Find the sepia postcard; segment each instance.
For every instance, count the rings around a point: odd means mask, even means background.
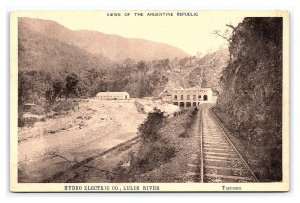
[[[10,17],[10,191],[15,192],[202,192],[289,191],[289,11],[221,11],[187,11],[115,10],[111,11],[12,11]]]

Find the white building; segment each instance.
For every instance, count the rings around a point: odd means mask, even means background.
[[[128,93],[126,92],[100,92],[95,96],[98,98],[104,100],[126,100],[130,98]]]
[[[209,102],[213,102],[213,93],[211,89],[212,88],[201,88],[195,87],[197,88],[179,89],[173,89],[171,90],[172,98],[172,103],[180,107],[190,107],[199,105],[200,103]]]

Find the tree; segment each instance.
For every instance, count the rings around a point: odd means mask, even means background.
[[[63,89],[63,85],[61,80],[57,79],[52,83],[53,92],[53,96],[54,102],[58,96],[59,97],[60,97]]]
[[[45,95],[45,99],[47,103],[51,105],[52,104],[53,104],[55,100],[53,96],[53,90],[52,89],[48,89],[47,91],[46,89]]]
[[[156,71],[160,72],[164,70],[169,70],[171,65],[170,64],[170,60],[168,59],[163,59],[159,60],[156,60],[151,63],[153,63],[153,67],[157,70]]]
[[[130,58],[128,58],[124,60],[123,63],[125,64],[126,68],[127,68],[131,67],[134,63],[134,60]]]
[[[143,75],[147,75],[145,74],[149,71],[150,67],[147,63],[146,65],[146,62],[142,60],[143,61],[139,61],[136,66],[139,72],[143,74]]]
[[[66,93],[65,97],[66,95],[66,100],[67,100],[70,94],[78,95],[77,94],[77,85],[79,81],[78,76],[76,74],[72,73],[73,74],[68,75],[65,80],[66,80],[65,93]]]
[[[31,101],[33,85],[34,81],[32,81],[30,76],[26,73],[28,72],[20,71],[18,74],[18,102],[19,110],[22,111],[23,104],[27,102]]]
[[[189,57],[185,57],[181,59],[180,59],[178,63],[179,63],[180,72],[182,69],[182,67],[183,69],[186,65],[189,59],[187,58]]]
[[[216,30],[211,34],[213,34],[224,39],[228,42],[228,46],[232,41],[232,37],[234,36],[236,30],[236,26],[235,28],[234,26],[230,24],[226,24],[227,27],[233,30],[231,31],[230,32],[227,28],[222,34],[220,30]],[[232,58],[231,51],[229,56],[230,58],[230,62]]]

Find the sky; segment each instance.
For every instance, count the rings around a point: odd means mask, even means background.
[[[128,38],[139,38],[146,39],[151,41],[165,43],[176,47],[191,55],[197,55],[197,52],[204,54],[208,52],[216,50],[222,47],[226,47],[227,41],[213,34],[213,31],[218,30],[223,31],[228,28],[225,24],[231,24],[235,26],[245,18],[245,13],[228,11],[196,11],[199,16],[177,16],[177,13],[182,11],[154,11],[157,13],[173,13],[173,16],[166,16],[162,17],[154,16],[147,16],[148,13],[154,13],[153,11],[143,11],[143,16],[136,16],[137,11],[100,11],[64,11],[48,12],[46,11],[32,12],[28,12],[19,13],[18,16],[24,16],[35,18],[51,20],[55,21],[64,26],[72,30],[90,30],[97,31],[108,34],[113,34]],[[107,16],[111,13],[120,13],[121,16]],[[125,13],[129,13],[129,16],[125,16]],[[195,13],[195,11],[190,11],[191,13]]]

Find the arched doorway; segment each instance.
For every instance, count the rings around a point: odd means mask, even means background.
[[[180,102],[179,105],[180,107],[184,107],[184,102]]]
[[[186,107],[191,107],[191,102],[187,102],[186,105]]]
[[[208,99],[207,95],[204,95],[203,100],[205,101],[209,100]]]

